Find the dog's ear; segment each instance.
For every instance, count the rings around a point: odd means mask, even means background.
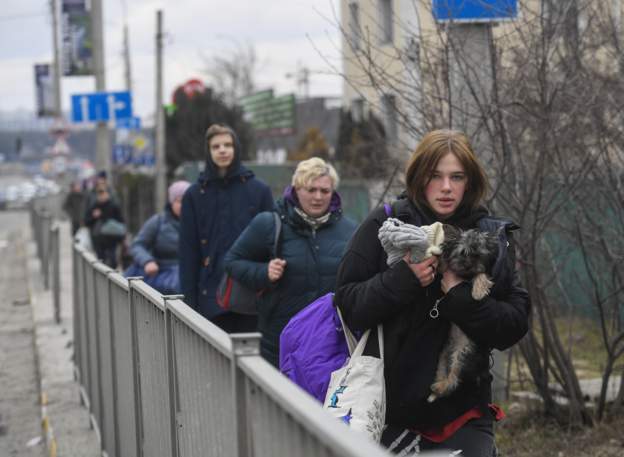
[[[461,230],[456,227],[449,224],[443,224],[444,237],[445,241],[456,240],[460,237],[461,231]]]

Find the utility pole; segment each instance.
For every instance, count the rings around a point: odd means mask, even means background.
[[[128,26],[125,22],[123,30],[123,45],[124,49],[123,53],[125,70],[124,74],[125,78],[125,85],[127,90],[132,93],[132,79],[130,58],[129,39],[129,35]]]
[[[488,125],[491,110],[496,99],[494,91],[495,85],[495,59],[493,41],[493,25],[502,19],[513,20],[518,16],[518,1],[500,0],[486,5],[475,2],[470,8],[458,5],[447,26],[450,49],[449,56],[450,95],[451,126],[465,132],[471,140],[472,146],[486,169],[490,169],[496,156],[488,139]],[[507,374],[508,352],[493,351],[493,368],[492,398],[497,402],[505,399],[508,381]],[[448,5],[443,2],[441,13],[449,12]],[[462,17],[463,11],[468,13]],[[487,20],[482,22],[487,15]]]
[[[54,115],[58,118],[62,118],[61,78],[61,67],[60,62],[59,39],[58,14],[58,4],[57,0],[50,0],[50,5],[52,17],[53,49],[53,62],[52,69],[54,98]]]
[[[450,47],[449,60],[451,95],[452,127],[466,133],[485,166],[492,158],[485,150],[487,143],[485,139],[486,131],[483,121],[485,117],[482,110],[490,106],[493,77],[491,65],[490,43],[491,23],[456,23],[450,22],[448,26],[448,34]]]
[[[156,46],[156,147],[156,155],[155,160],[156,164],[155,177],[155,208],[158,210],[164,206],[166,201],[166,174],[165,151],[165,121],[164,116],[162,91],[163,81],[162,67],[163,39],[162,22],[163,24],[162,10],[157,10],[157,17]]]
[[[102,0],[91,0],[91,15],[93,35],[93,47],[94,73],[97,92],[106,92],[105,67],[104,42],[103,35]],[[107,122],[98,122],[96,128],[96,153],[95,162],[96,170],[110,172],[111,166],[111,147]]]
[[[490,45],[492,23],[463,23],[449,22],[447,31],[450,48],[449,58],[451,117],[452,128],[463,131],[468,137],[482,164],[488,169],[495,155],[488,146],[487,133],[484,123],[487,117],[482,111],[491,107],[493,80],[493,70],[490,64],[492,58]],[[493,375],[492,394],[494,401],[500,402],[505,399],[508,381],[506,372],[508,354],[498,351],[493,351],[493,365],[491,370]]]
[[[400,2],[400,9],[399,16],[404,25],[402,28],[403,32],[403,51],[406,57],[404,64],[404,80],[407,87],[404,101],[409,117],[409,127],[403,129],[403,133],[400,137],[403,150],[410,154],[414,151],[422,134],[423,128],[422,99],[424,99],[423,94],[420,60],[421,29],[417,7],[411,2]],[[404,160],[405,156],[401,155],[399,159]]]

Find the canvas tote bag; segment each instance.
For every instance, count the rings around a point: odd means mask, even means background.
[[[378,337],[380,358],[362,355],[371,330],[366,331],[354,348],[355,338],[342,319],[339,309],[337,309],[349,348],[351,356],[347,361],[346,365],[332,373],[324,404],[325,409],[357,431],[362,432],[376,442],[380,441],[385,422],[386,404],[385,393],[383,331],[382,325],[378,325]]]

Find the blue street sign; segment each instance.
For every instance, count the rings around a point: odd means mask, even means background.
[[[122,119],[132,117],[132,100],[130,92],[127,91],[123,92],[99,92],[93,93],[72,95],[72,122],[95,122]]]
[[[465,22],[493,22],[501,20],[509,20],[517,17],[517,0],[433,0],[433,12],[434,16],[437,21],[447,21],[451,20]]]
[[[116,129],[138,130],[142,129],[141,128],[141,119],[138,117],[131,117],[127,118],[116,119]]]
[[[131,145],[119,144],[113,146],[113,164],[119,165],[128,164],[132,162],[132,158],[133,148]]]
[[[155,166],[155,157],[153,153],[148,152],[137,155],[136,154],[133,158],[133,164],[137,165],[141,165],[149,167],[151,167]]]

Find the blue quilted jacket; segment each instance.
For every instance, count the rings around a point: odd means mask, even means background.
[[[282,230],[279,242],[278,257],[285,259],[287,263],[283,277],[275,284],[269,282],[267,271],[274,239],[275,222],[270,211],[257,215],[226,255],[225,270],[246,285],[256,290],[265,289],[258,306],[258,329],[262,333],[261,354],[275,366],[278,366],[280,334],[290,319],[302,309],[322,295],[334,290],[337,270],[344,250],[357,225],[352,220],[342,215],[339,196],[335,192],[330,206],[331,216],[327,222],[314,231],[295,211],[297,204],[295,192],[289,186],[284,197],[277,202],[277,210],[282,221]]]

